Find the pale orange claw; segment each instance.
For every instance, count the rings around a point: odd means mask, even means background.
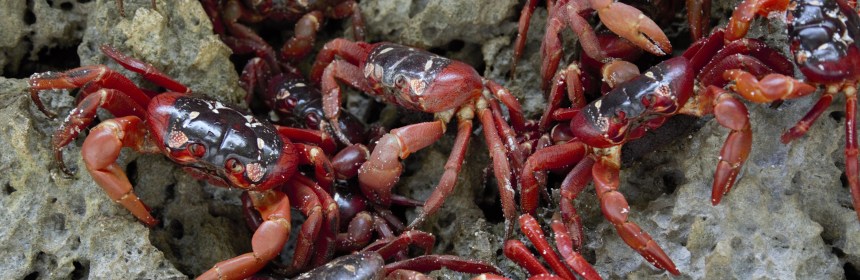
[[[784,11],[787,9],[790,2],[789,0],[745,0],[745,1],[737,5],[727,26],[725,34],[725,39],[727,43],[745,37],[751,21],[752,21],[756,14],[764,16],[773,11]]]
[[[609,0],[590,0],[593,9],[597,11],[601,21],[609,29],[616,34],[630,41],[641,48],[653,54],[662,56],[671,53],[672,49],[669,40],[660,27],[652,20],[646,16],[639,10],[626,4]]]

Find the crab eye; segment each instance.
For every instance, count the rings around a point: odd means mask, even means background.
[[[308,113],[305,118],[306,124],[319,124],[321,119],[320,116],[315,113]]]
[[[401,87],[406,84],[406,80],[404,76],[396,76],[394,81],[396,86]]]
[[[205,153],[205,147],[201,144],[197,143],[193,143],[187,146],[187,148],[188,152],[193,156],[198,158],[202,157]]]
[[[624,111],[620,110],[619,110],[615,112],[612,117],[612,123],[616,123],[616,124],[624,122],[626,117],[626,113]]]
[[[226,168],[232,172],[233,173],[240,173],[244,171],[244,167],[238,160],[231,158],[226,161]]]

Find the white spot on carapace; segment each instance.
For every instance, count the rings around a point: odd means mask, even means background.
[[[602,102],[602,101],[603,100],[600,99],[596,100],[594,104],[596,108],[599,108],[597,109],[601,108]]]
[[[191,111],[193,112],[189,113],[189,119],[192,120],[199,116],[200,113],[196,111]]]
[[[188,138],[183,132],[179,131],[172,131],[168,136],[168,147],[175,149],[177,149],[181,147],[186,143],[187,143],[189,139]]]
[[[382,66],[380,65],[375,65],[374,68],[373,76],[372,78],[376,80],[381,80],[384,74],[384,70]]]
[[[380,51],[379,54],[383,54],[387,52],[392,50],[394,48],[388,47],[390,48],[386,48]]]
[[[278,100],[282,100],[285,99],[291,95],[291,94],[288,90],[284,89],[281,89],[276,96],[277,101]]]
[[[351,273],[355,273],[356,269],[357,268],[353,265],[344,265],[344,269],[350,272]]]
[[[253,182],[259,182],[262,178],[265,173],[265,169],[258,163],[250,163],[245,166],[246,172],[246,176]]]
[[[431,68],[433,64],[433,60],[431,59],[426,62],[424,67],[424,71],[429,71]]]
[[[298,87],[304,87],[307,85],[303,83],[297,83],[293,86]]]
[[[644,75],[649,78],[651,79],[655,79],[654,73],[650,71],[648,71],[643,74]]]
[[[263,139],[259,138],[257,138],[257,142],[258,148],[262,148],[264,146],[264,142]]]
[[[408,81],[410,82],[409,83],[413,93],[417,95],[422,95],[424,92],[426,88],[426,84],[422,81],[419,79],[413,79]]]
[[[366,78],[372,76],[370,75],[374,73],[374,64],[370,63],[367,63],[364,68],[364,69],[363,73]]]

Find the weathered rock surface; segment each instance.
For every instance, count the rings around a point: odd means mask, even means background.
[[[359,2],[367,25],[367,30],[371,40],[386,40],[423,48],[442,47],[454,40],[479,44],[488,39],[505,34],[509,34],[516,29],[516,22],[510,20],[515,13],[514,8],[518,1],[509,0],[499,1],[461,1],[457,0],[443,1],[415,1],[405,0],[385,1],[372,0]]]
[[[753,149],[736,186],[717,207],[710,204],[712,175],[727,131],[712,119],[682,121],[653,134],[677,136],[665,140],[651,135],[633,144],[621,173],[621,190],[631,204],[631,217],[663,247],[682,272],[679,278],[655,269],[621,241],[611,224],[604,220],[592,188],[587,188],[576,202],[588,236],[583,253],[604,278],[743,279],[842,279],[856,276],[860,263],[860,229],[844,179],[844,100],[838,98],[804,137],[784,146],[777,137],[807,111],[816,97],[805,97],[774,108],[759,104],[748,104],[754,134]],[[8,226],[0,228],[0,260],[0,279],[41,278],[184,278],[197,275],[217,262],[249,250],[249,234],[241,218],[237,192],[205,186],[179,170],[161,156],[123,152],[119,163],[127,168],[138,193],[162,222],[153,229],[147,229],[124,209],[109,200],[83,169],[79,154],[82,137],[65,149],[66,163],[79,169],[75,178],[67,178],[54,166],[48,138],[60,121],[46,119],[27,99],[25,81],[0,78],[0,118],[10,120],[0,126],[0,188],[0,220]],[[468,1],[361,1],[372,39],[435,47],[477,66],[489,78],[505,84],[521,99],[532,118],[540,114],[544,102],[537,82],[540,62],[538,51],[546,10],[538,7],[516,81],[507,77],[518,11],[513,11],[517,1],[490,4]],[[121,69],[98,52],[98,45],[109,44],[132,56],[152,64],[197,91],[233,103],[241,99],[232,65],[227,60],[230,51],[216,40],[202,10],[195,1],[159,1],[159,11],[152,10],[148,0],[126,1],[127,18],[119,17],[112,0],[102,0],[84,4],[90,11],[78,50],[82,64],[105,63],[115,69]],[[520,279],[528,276],[501,254],[503,232],[495,182],[483,172],[490,162],[479,130],[475,131],[455,193],[423,228],[437,235],[436,252],[479,258],[496,262],[508,276]],[[423,200],[437,183],[452,145],[455,125],[450,125],[448,134],[438,143],[405,159],[406,170],[395,192]],[[778,21],[770,24],[757,23],[750,37],[765,37],[769,45],[786,50],[785,37],[772,30],[785,30]],[[41,95],[49,107],[65,115],[71,108],[73,98],[64,92],[46,92]],[[21,36],[15,29],[23,16],[0,17],[0,38]],[[714,16],[727,16],[732,3],[717,3]],[[443,279],[470,278],[444,270],[433,275]],[[453,40],[465,41],[465,46],[454,50],[444,48]],[[545,222],[555,208],[540,209],[538,218]],[[121,70],[140,83],[139,76]],[[409,210],[406,218],[413,219],[415,211]],[[12,5],[11,13],[25,9]],[[27,53],[31,46],[17,52]]]
[[[167,279],[184,277],[149,240],[151,231],[129,216],[126,210],[113,203],[85,172],[79,172],[76,178],[67,178],[53,164],[49,132],[57,123],[47,121],[38,111],[33,109],[26,93],[26,81],[0,78],[0,109],[0,116],[9,121],[0,124],[0,166],[4,173],[0,180],[3,190],[0,196],[0,218],[4,225],[0,230],[0,257],[4,260],[0,265],[0,278],[9,279],[104,278],[151,278]],[[77,145],[66,152],[68,161],[82,167]],[[73,100],[68,97],[64,100],[69,103]]]
[[[250,235],[243,225],[239,207],[238,192],[205,186],[179,170],[160,155],[141,156],[131,151],[124,151],[119,162],[127,168],[136,192],[162,222],[153,229],[146,228],[124,209],[111,201],[83,168],[79,148],[82,138],[65,149],[66,164],[79,168],[75,178],[67,178],[57,169],[50,151],[50,135],[62,120],[49,120],[31,106],[26,93],[26,80],[4,80],[3,95],[10,106],[4,106],[3,116],[17,121],[5,123],[2,130],[6,132],[2,140],[5,152],[2,164],[9,173],[3,198],[4,218],[8,223],[0,237],[9,261],[2,264],[0,278],[11,279],[33,276],[56,278],[86,277],[116,279],[129,278],[163,279],[180,278],[201,273],[217,262],[250,250]],[[238,89],[237,75],[228,59],[230,52],[211,31],[211,25],[197,2],[189,0],[158,4],[171,9],[152,10],[148,1],[125,1],[127,17],[119,17],[114,1],[101,1],[94,3],[79,52],[83,64],[105,63],[136,81],[141,81],[138,75],[124,69],[101,54],[97,46],[108,44],[131,56],[150,63],[198,92],[232,103],[242,100],[245,93]],[[48,107],[64,116],[72,107],[73,98],[63,91],[41,93]],[[151,83],[143,82],[145,86],[154,88]]]
[[[49,54],[59,47],[70,47],[80,43],[86,20],[86,13],[93,5],[87,1],[72,1],[68,0],[60,1],[37,0],[31,1],[1,0],[0,5],[0,26],[4,26],[0,31],[0,75],[19,74],[20,66],[23,60],[36,61],[42,52]],[[32,67],[23,71],[33,71]]]

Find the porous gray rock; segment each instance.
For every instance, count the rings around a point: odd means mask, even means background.
[[[4,174],[0,179],[3,190],[0,194],[0,218],[4,225],[0,230],[0,257],[4,260],[0,265],[0,278],[8,279],[41,278],[125,278],[172,279],[184,277],[149,240],[150,230],[128,215],[127,211],[113,203],[85,172],[73,178],[68,178],[54,166],[50,143],[49,130],[56,126],[56,121],[48,121],[33,107],[26,93],[26,80],[0,78],[0,116],[9,121],[0,124],[0,166]],[[69,161],[81,166],[79,149],[74,145],[65,153]],[[72,102],[71,97],[65,97],[65,102]]]
[[[804,137],[784,146],[777,137],[807,111],[816,97],[805,97],[774,107],[748,103],[754,136],[752,151],[735,187],[717,207],[710,204],[710,190],[717,159],[727,131],[711,118],[676,122],[630,145],[621,173],[621,188],[631,205],[630,216],[664,248],[683,274],[677,278],[654,268],[619,238],[613,226],[604,220],[592,187],[588,187],[576,201],[587,235],[583,254],[604,278],[741,279],[841,279],[856,275],[860,260],[860,224],[851,205],[849,191],[840,178],[844,169],[844,100],[838,98]],[[147,229],[123,208],[110,201],[82,169],[75,178],[66,178],[53,165],[48,138],[60,120],[48,120],[29,103],[23,80],[0,79],[0,116],[11,121],[0,125],[0,170],[8,175],[0,177],[0,220],[8,224],[0,230],[0,259],[11,260],[0,265],[0,278],[11,279],[33,276],[60,278],[87,276],[94,278],[183,278],[200,274],[216,262],[248,251],[250,235],[241,219],[237,192],[203,185],[160,156],[124,152],[119,160],[132,176],[136,191],[162,221],[155,229]],[[484,75],[509,87],[521,99],[529,117],[538,118],[544,103],[537,79],[540,65],[539,47],[547,11],[537,8],[516,80],[507,75],[518,13],[511,1],[489,5],[485,15],[477,15],[484,2],[361,1],[372,39],[432,47],[483,69]],[[205,16],[195,1],[158,2],[159,11],[152,10],[148,0],[126,1],[127,18],[119,17],[112,0],[92,1],[92,11],[79,52],[82,64],[105,63],[115,69],[120,68],[98,52],[98,46],[106,43],[153,65],[198,91],[232,103],[241,99],[232,67],[226,60],[229,51],[212,36]],[[437,235],[436,252],[494,261],[506,275],[520,280],[528,275],[500,253],[504,236],[494,176],[483,171],[490,165],[478,122],[454,194],[422,228]],[[424,200],[436,185],[452,146],[455,124],[439,142],[404,159],[405,172],[394,192]],[[787,52],[785,37],[773,32],[784,28],[781,22],[757,20],[750,37],[762,37],[772,46]],[[64,114],[71,108],[72,98],[64,92],[46,92],[41,95],[50,108]],[[66,162],[81,169],[80,138],[65,150]],[[714,5],[714,18],[725,18],[735,3],[721,2]],[[544,202],[536,217],[545,225],[556,205]],[[467,279],[471,276],[443,271],[432,274],[443,279]],[[443,48],[453,40],[464,40],[465,46],[457,51]],[[153,86],[127,71],[121,70],[148,88]],[[407,219],[414,219],[414,210],[408,210]]]
[[[584,254],[605,279],[679,279],[840,279],[855,275],[859,266],[857,247],[860,229],[845,182],[839,180],[844,174],[844,101],[838,99],[805,136],[786,145],[780,142],[779,137],[785,129],[792,126],[815,103],[815,96],[785,102],[779,109],[747,102],[754,135],[752,151],[734,188],[717,207],[710,204],[711,185],[720,150],[728,132],[711,117],[695,120],[674,121],[646,137],[631,143],[621,173],[621,189],[631,205],[630,218],[652,236],[675,262],[681,272],[679,278],[655,269],[621,240],[613,226],[603,218],[593,189],[589,186],[576,202],[587,236]],[[519,76],[506,85],[522,95],[526,110],[540,109],[543,103],[538,84],[540,59],[537,52],[543,33],[532,30],[517,72]],[[488,77],[503,81],[509,67],[510,47],[500,38],[496,45],[485,44],[483,49]],[[786,29],[779,16],[769,20],[755,20],[749,37],[760,38],[788,56],[787,36],[776,31]],[[713,15],[720,18],[723,26],[735,4],[722,2],[714,7]],[[540,28],[545,13],[538,7],[531,28]],[[654,141],[664,134],[679,136]],[[542,213],[558,211],[554,208],[544,208]],[[533,97],[535,106],[529,106]]]
[[[37,276],[53,278],[87,277],[117,279],[125,278],[170,279],[200,274],[217,262],[250,251],[250,234],[243,224],[237,191],[210,187],[190,177],[160,155],[141,156],[132,151],[123,151],[118,163],[126,169],[135,187],[135,191],[161,221],[154,229],[147,229],[123,208],[110,200],[84,169],[80,157],[81,138],[64,149],[67,164],[78,169],[74,178],[66,178],[55,166],[50,148],[50,136],[63,119],[49,120],[31,106],[26,94],[26,81],[4,80],[16,86],[3,86],[4,100],[10,100],[4,115],[22,121],[6,123],[3,128],[10,136],[3,136],[6,154],[3,164],[13,174],[4,194],[4,215],[10,226],[4,228],[1,244],[9,249],[2,252],[12,256],[3,258],[17,261],[4,263],[0,278],[9,279]],[[197,1],[158,2],[161,9],[153,11],[148,1],[125,1],[128,17],[120,17],[112,0],[95,2],[79,52],[83,65],[105,63],[146,87],[155,88],[138,75],[124,69],[101,54],[98,47],[108,43],[124,53],[153,65],[198,92],[229,103],[235,103],[243,99],[245,93],[238,88],[237,75],[228,58],[230,52],[211,31],[211,25]],[[47,91],[40,94],[50,109],[65,116],[73,106],[73,98],[65,91]]]
[[[0,75],[18,75],[22,60],[36,61],[40,53],[50,53],[60,47],[69,47],[79,44],[82,36],[88,11],[93,4],[82,1],[72,1],[68,0],[54,1],[41,0],[27,1],[1,0],[0,7],[4,7],[0,12],[0,26],[5,27],[0,30]]]
[[[123,73],[137,83],[142,81],[141,76],[124,69],[101,53],[100,46],[107,44],[130,56],[149,63],[169,76],[190,87],[193,92],[212,97],[231,104],[239,104],[245,97],[238,83],[238,75],[229,60],[230,49],[219,40],[218,36],[212,33],[211,23],[200,5],[199,1],[157,1],[158,10],[153,10],[149,1],[124,1],[126,17],[121,17],[113,0],[96,2],[96,9],[89,15],[87,28],[78,50],[82,65],[105,64]]]
[[[383,40],[423,48],[441,47],[455,40],[459,40],[468,43],[482,44],[487,39],[507,34],[516,29],[516,22],[509,21],[515,12],[513,8],[518,1],[509,0],[499,1],[461,1],[457,0],[435,1],[420,1],[402,0],[388,1],[370,0],[360,2],[360,7],[365,17],[369,39],[373,41]]]

